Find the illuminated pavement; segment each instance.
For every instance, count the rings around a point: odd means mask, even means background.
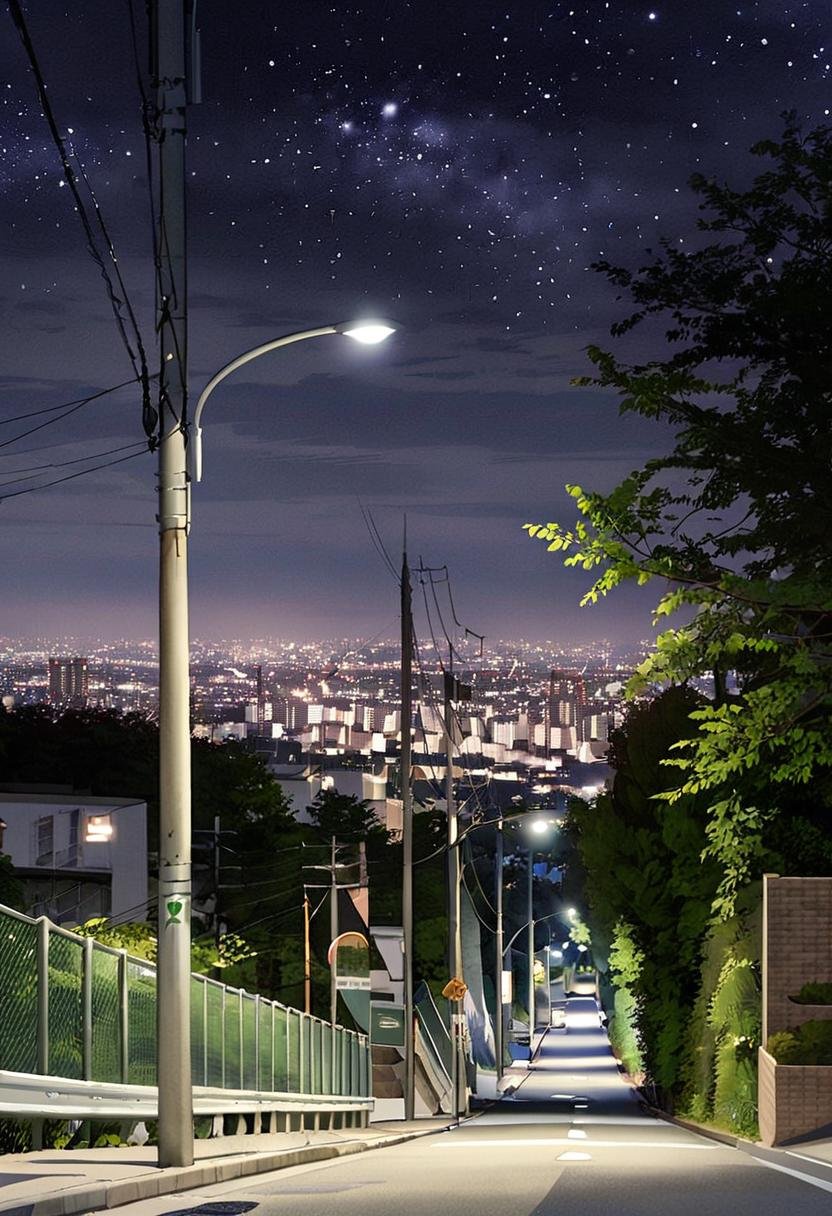
[[[567,1031],[550,1030],[529,1073],[512,1096],[456,1129],[344,1160],[302,1166],[252,1179],[122,1208],[136,1216],[218,1211],[208,1205],[256,1204],[256,1216],[316,1216],[336,1212],[351,1216],[628,1216],[828,1216],[832,1208],[832,1168],[808,1182],[736,1150],[649,1116],[640,1106],[637,1094],[620,1076],[591,996],[570,998]]]

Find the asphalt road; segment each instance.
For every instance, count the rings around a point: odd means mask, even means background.
[[[131,1216],[157,1216],[190,1213],[219,1216],[217,1205],[251,1206],[254,1216],[483,1216],[828,1216],[832,1210],[832,1175],[810,1183],[738,1151],[649,1116],[640,1105],[635,1091],[620,1078],[591,997],[571,999],[567,1031],[549,1031],[533,1069],[511,1097],[456,1129],[337,1161],[303,1166],[182,1195],[135,1204],[123,1210]]]

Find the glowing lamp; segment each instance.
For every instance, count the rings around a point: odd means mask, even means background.
[[[87,817],[85,824],[85,843],[108,843],[113,839],[114,829],[110,814],[104,815],[94,815]]]

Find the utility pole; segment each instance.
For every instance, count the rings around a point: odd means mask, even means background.
[[[186,96],[186,0],[154,0],[151,8],[159,174],[157,322],[160,344],[160,404],[158,485],[160,545],[159,602],[159,773],[159,893],[157,999],[158,1155],[159,1166],[187,1166],[193,1163],[193,1109],[190,1040],[191,806],[187,552],[189,497],[186,472],[187,378],[187,311],[185,189]]]
[[[400,586],[401,598],[401,775],[403,855],[402,908],[404,994],[404,1033],[405,1045],[404,1112],[406,1121],[415,1118],[415,1058],[413,960],[413,864],[411,766],[412,680],[413,635],[410,573],[407,559],[405,527]]]
[[[503,860],[504,845],[502,813],[496,828],[495,879],[496,887],[495,895],[496,927],[495,949],[496,953],[495,966],[495,983],[496,991],[495,1002],[497,1015],[494,1030],[496,1065],[496,1076],[498,1084],[503,1075],[503,1039],[504,1017],[502,982],[503,968]]]
[[[304,1010],[306,1014],[311,1014],[311,958],[310,935],[310,903],[308,894],[304,884],[303,912],[304,920]]]
[[[453,713],[452,700],[454,692],[453,651],[451,646],[448,669],[444,679],[444,720],[446,763],[447,851],[448,917],[448,957],[450,978],[463,979],[463,965],[461,943],[461,862],[458,835],[458,814],[454,794],[453,771]],[[454,1056],[454,1080],[453,1115],[458,1116],[461,1108],[467,1104],[464,1100],[460,1103],[460,1091],[467,1093],[464,1064],[464,1048],[461,1023],[464,1015],[452,1002],[452,1045]]]
[[[330,887],[330,943],[335,942],[339,934],[337,867],[336,855],[337,851],[337,844],[336,837],[332,835],[331,840],[330,869],[331,878]],[[330,968],[330,1021],[332,1026],[336,1026],[337,1018],[337,993],[335,967]]]
[[[529,848],[527,856],[528,862],[527,907],[527,932],[528,974],[529,1029],[530,1037],[529,1043],[531,1060],[535,1022],[534,962],[534,951],[535,929],[533,914],[533,878],[534,852],[533,848]]]

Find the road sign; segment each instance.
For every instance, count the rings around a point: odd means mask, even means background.
[[[468,990],[464,981],[461,978],[453,977],[445,986],[442,991],[442,996],[451,1001],[461,1001]]]
[[[404,1006],[385,1001],[372,1001],[370,1009],[370,1036],[371,1044],[404,1048],[405,1013]]]

